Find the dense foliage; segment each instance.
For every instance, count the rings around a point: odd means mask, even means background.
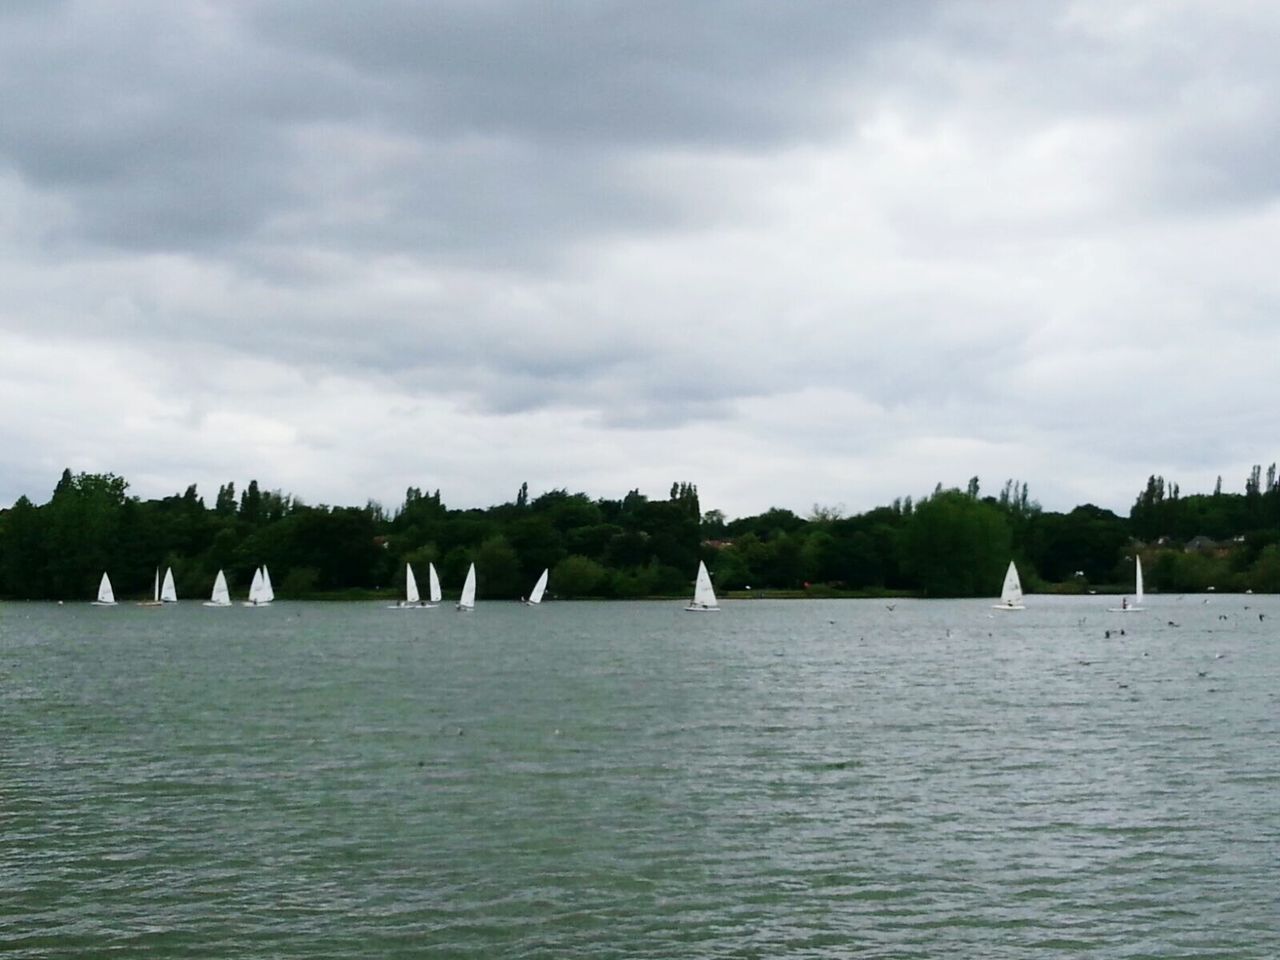
[[[1242,494],[1182,495],[1176,485],[1152,476],[1126,518],[1089,504],[1065,513],[1043,512],[1024,485],[1008,482],[998,496],[980,497],[977,477],[964,490],[939,488],[918,502],[906,498],[857,516],[817,506],[806,519],[782,508],[730,521],[717,509],[702,513],[695,485],[676,482],[665,499],[651,499],[635,489],[616,501],[556,489],[531,499],[524,484],[511,502],[483,509],[448,509],[439,495],[412,488],[392,515],[373,502],[362,507],[311,506],[252,482],[240,494],[226,483],[208,508],[194,485],[181,494],[147,502],[129,495],[127,482],[113,474],[63,474],[47,503],[38,506],[24,496],[0,515],[0,597],[80,599],[92,597],[102,570],[110,572],[119,597],[146,595],[157,565],[173,567],[181,597],[207,596],[217,570],[225,569],[234,590],[244,591],[256,565],[269,564],[281,598],[396,590],[407,564],[435,563],[447,590],[461,584],[468,563],[477,563],[480,596],[511,599],[525,593],[543,568],[552,568],[551,595],[563,597],[636,597],[687,594],[699,558],[707,561],[719,590],[966,596],[995,594],[1010,558],[1016,559],[1028,590],[1125,589],[1132,584],[1134,553],[1143,555],[1150,590],[1280,590],[1280,491],[1274,464],[1265,475],[1254,467]]]

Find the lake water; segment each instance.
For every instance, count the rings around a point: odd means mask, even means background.
[[[481,603],[476,612],[388,610],[373,604],[277,604],[270,610],[0,605],[0,948],[12,957],[838,957],[1278,957],[1280,948],[1280,602],[1276,597],[1149,598],[1146,614],[1107,614],[1105,598],[1030,598],[1025,613],[995,613],[987,601],[739,601],[712,615],[688,615],[675,603]]]

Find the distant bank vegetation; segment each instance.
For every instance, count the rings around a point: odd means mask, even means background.
[[[699,558],[707,562],[719,591],[829,596],[890,594],[948,597],[995,595],[1010,557],[1017,561],[1028,593],[1131,590],[1134,554],[1142,555],[1149,591],[1280,591],[1280,491],[1273,466],[1253,469],[1242,492],[1183,495],[1177,486],[1153,475],[1125,518],[1087,503],[1067,513],[1044,512],[1029,496],[1027,485],[1008,481],[996,496],[982,496],[976,477],[963,489],[939,487],[917,502],[908,497],[855,516],[817,505],[806,518],[782,508],[731,520],[714,508],[703,513],[695,484],[675,482],[665,498],[653,499],[634,489],[619,499],[595,499],[559,488],[531,498],[525,483],[512,501],[484,509],[449,509],[439,494],[410,488],[398,508],[315,505],[251,482],[239,495],[231,482],[221,487],[210,506],[193,485],[175,496],[145,501],[129,495],[126,480],[113,474],[63,473],[47,503],[37,505],[25,497],[0,512],[0,596],[10,599],[89,599],[105,569],[122,597],[148,595],[156,566],[172,566],[181,598],[206,597],[219,568],[243,591],[257,565],[270,565],[280,597],[361,596],[397,590],[406,564],[436,563],[447,592],[460,586],[468,563],[477,563],[481,598],[521,597],[544,568],[552,568],[549,596],[627,598],[688,595]]]

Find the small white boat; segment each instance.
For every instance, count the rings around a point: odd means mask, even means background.
[[[160,570],[158,566],[155,571],[152,600],[146,601],[139,601],[137,605],[145,607],[162,607]]]
[[[1011,560],[1004,580],[999,603],[994,605],[994,609],[1010,611],[1015,610],[1024,610],[1022,587],[1015,563]]]
[[[117,606],[111,582],[107,573],[105,571],[101,577],[96,600],[92,601],[92,605],[107,606]]]
[[[472,612],[475,606],[476,588],[476,576],[475,565],[473,562],[469,568],[457,607],[457,611]]]
[[[390,606],[391,609],[424,609],[431,606],[422,602],[416,579],[411,564],[406,563],[405,576],[405,599]]]
[[[217,574],[209,601],[204,601],[204,606],[211,607],[229,607],[233,605],[231,600],[227,583],[224,573],[220,568]]]
[[[525,602],[526,605],[537,605],[541,603],[546,589],[549,577],[549,569],[544,569],[534,586],[533,590]]]
[[[429,601],[422,606],[429,608],[434,608],[441,602],[442,596],[442,591],[438,575],[433,563],[429,562],[428,566],[429,584]]]
[[[251,584],[247,601],[241,605],[250,607],[259,607],[269,605],[274,598],[274,593],[265,565],[255,570]]]
[[[700,561],[695,583],[695,587],[693,599],[685,608],[686,612],[718,612],[719,608],[709,574],[704,562]]]
[[[254,572],[249,591],[247,601],[243,602],[242,606],[255,606],[259,603],[262,592],[262,579],[261,568],[256,568]]]
[[[159,596],[160,601],[165,604],[178,602],[175,583],[171,566],[166,570]]]
[[[1109,612],[1119,612],[1123,613],[1134,612],[1144,612],[1145,608],[1142,605],[1145,596],[1144,587],[1144,580],[1140,556],[1135,556],[1135,597],[1134,602],[1130,603],[1127,597],[1122,598],[1121,606],[1117,608],[1108,608]]]

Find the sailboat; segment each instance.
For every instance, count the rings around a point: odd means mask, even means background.
[[[470,612],[474,611],[476,591],[476,576],[475,565],[473,562],[469,568],[457,607],[457,611]]]
[[[1022,587],[1015,563],[1011,560],[1005,576],[999,603],[992,606],[1000,610],[1024,610]]]
[[[232,606],[228,587],[224,572],[220,569],[217,574],[211,595],[210,600],[204,602],[204,606],[213,607],[228,607]]]
[[[104,572],[100,581],[96,600],[92,601],[92,605],[111,606],[116,605],[113,589],[108,574]]]
[[[421,601],[419,590],[411,564],[407,563],[405,577],[405,599],[395,604],[391,605],[390,609],[415,609],[424,607]]]
[[[1144,580],[1140,555],[1135,557],[1135,595],[1134,602],[1130,604],[1127,597],[1122,598],[1122,605],[1117,608],[1109,608],[1109,612],[1142,612],[1146,609],[1142,605],[1145,596],[1144,587]]]
[[[695,587],[693,599],[684,609],[688,612],[718,612],[719,608],[709,574],[704,562],[700,561],[695,583]]]
[[[174,603],[178,602],[175,583],[171,567],[165,569],[166,570],[159,596],[161,603]]]
[[[526,605],[537,605],[541,603],[546,589],[549,577],[549,569],[544,569],[527,600],[525,601]]]
[[[155,571],[153,590],[153,599],[148,601],[139,601],[137,605],[147,607],[158,607],[162,605],[161,594],[161,580],[159,566]]]
[[[257,606],[260,602],[262,594],[262,573],[261,568],[256,568],[254,572],[249,591],[247,600],[241,605],[246,606]]]
[[[433,563],[429,562],[428,566],[429,582],[429,601],[422,606],[432,609],[439,604],[442,598],[442,594],[441,587],[438,575]]]
[[[243,606],[258,607],[270,604],[274,598],[274,592],[265,566],[256,569],[251,584],[247,601],[242,604]]]

